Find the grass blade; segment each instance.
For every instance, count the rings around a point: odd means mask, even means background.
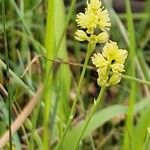
[[[53,77],[52,67],[52,63],[49,61],[46,62],[45,71],[44,89],[43,100],[44,98],[45,108],[43,116],[44,118],[43,125],[44,129],[43,136],[43,142],[44,150],[49,150],[50,148],[50,140],[51,138],[49,126],[49,119],[51,110],[52,98],[52,89],[53,89],[52,85],[53,81],[52,77]],[[46,53],[46,57],[51,59],[52,58],[54,57],[55,37],[55,0],[48,0],[48,8],[47,19],[46,28],[45,43]]]
[[[132,81],[130,84],[131,89],[130,93],[129,106],[127,116],[126,124],[125,128],[124,141],[124,150],[128,150],[131,149],[132,145],[131,144],[133,133],[133,128],[134,128],[133,126],[134,108],[136,92],[136,83]],[[129,47],[129,57],[131,66],[130,69],[130,75],[134,77],[135,77],[135,67],[136,51],[135,52],[136,46],[135,37],[134,26],[133,19],[131,9],[131,5],[129,0],[124,1],[126,2],[127,16],[127,23],[129,34],[129,38],[130,42]]]
[[[121,114],[127,114],[128,108],[128,107],[121,105],[112,105],[111,107],[105,108],[98,112],[94,114],[87,128],[87,129],[84,134],[83,138],[89,135],[97,128],[101,126],[108,121],[114,117]],[[77,140],[79,135],[78,135],[82,130],[84,126],[85,122],[85,119],[84,121],[80,121],[77,125],[73,127],[73,129],[69,131],[69,132],[64,140],[63,147],[63,149],[71,149],[73,147]],[[145,107],[150,106],[150,102],[148,101],[149,97],[147,97],[140,102],[135,105],[134,113],[137,113],[143,110]]]

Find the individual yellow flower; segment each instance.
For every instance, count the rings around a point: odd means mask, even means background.
[[[88,0],[87,1],[87,6],[88,12],[91,12],[97,14],[97,12],[100,8],[102,5],[101,1],[99,0],[91,0],[89,4]]]
[[[110,41],[106,43],[103,49],[102,55],[108,60],[110,64],[118,63],[119,64],[124,64],[125,60],[127,57],[127,51],[122,49],[119,49],[116,42]]]
[[[96,29],[98,19],[96,15],[92,13],[88,13],[84,14],[83,13],[79,13],[77,16],[77,19],[76,19],[78,26],[79,26],[83,29],[87,29],[87,33],[92,34],[93,34],[94,30],[95,27]]]
[[[107,85],[107,78],[104,77],[99,75],[98,79],[97,80],[98,85],[102,87]]]
[[[100,43],[106,43],[108,41],[109,37],[108,31],[107,33],[106,31],[101,33],[97,36],[97,42]]]
[[[111,68],[114,73],[117,72],[122,72],[124,71],[123,67],[124,69],[124,65],[123,65],[125,61],[125,60],[127,57],[127,51],[122,49],[119,49],[116,42],[115,42],[109,41],[111,42],[107,42],[103,49],[102,55],[106,58],[108,62],[111,66]]]
[[[94,57],[92,57],[92,61],[94,65],[99,69],[97,69],[98,75],[98,84],[101,86],[108,86],[118,84],[121,80],[121,73],[125,71],[124,68],[124,64],[125,60],[127,57],[127,51],[122,49],[119,49],[116,42],[110,41],[108,42],[107,42],[103,49],[102,54],[100,53],[94,54]]]
[[[109,30],[111,25],[109,15],[107,10],[105,9],[100,9],[97,14],[98,16],[98,27],[102,30]]]
[[[92,61],[94,65],[98,68],[103,68],[108,66],[107,61],[102,54],[98,53],[93,55],[95,56],[93,58],[92,56]]]
[[[113,74],[110,78],[108,82],[108,87],[110,85],[114,85],[118,84],[121,80],[121,73],[115,73],[117,74]]]
[[[103,32],[98,35],[92,35],[88,37],[86,33],[82,30],[77,30],[75,33],[75,39],[79,41],[88,41],[90,43],[95,43],[93,44],[100,43],[106,43],[107,42],[109,38],[109,34],[107,32]]]

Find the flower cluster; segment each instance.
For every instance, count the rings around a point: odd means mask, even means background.
[[[79,13],[76,20],[77,24],[81,29],[76,31],[75,36],[75,38],[79,41],[88,41],[90,45],[94,45],[94,49],[97,42],[98,43],[106,43],[104,47],[103,48],[102,54],[100,53],[94,54],[93,58],[92,56],[92,61],[95,66],[96,66],[98,74],[98,79],[97,81],[99,86],[108,86],[115,85],[119,83],[121,79],[121,73],[125,71],[124,68],[124,64],[125,60],[127,57],[127,51],[122,49],[119,49],[116,42],[110,41],[108,32],[110,29],[111,24],[108,12],[102,5],[101,0],[91,0],[87,0],[87,8],[85,9],[85,13]]]
[[[109,15],[107,11],[102,5],[101,1],[97,0],[90,0],[90,2],[87,0],[87,8],[85,9],[85,13],[79,13],[76,20],[77,24],[81,29],[82,30],[77,30],[75,34],[75,38],[80,41],[88,41],[89,43],[94,41],[95,45],[97,43],[104,43],[108,41],[109,37],[108,31],[110,26],[111,26]]]
[[[127,57],[127,51],[122,49],[119,49],[116,42],[108,41],[110,42],[107,42],[103,49],[102,54],[100,53],[94,54],[93,58],[92,56],[92,60],[93,64],[97,67],[98,76],[99,76],[97,81],[99,86],[108,86],[115,85],[119,83],[121,79],[121,73],[125,71],[124,68],[124,64],[125,60]]]

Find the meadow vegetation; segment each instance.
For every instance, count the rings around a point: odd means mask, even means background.
[[[117,4],[117,0],[30,0],[1,0],[0,3],[0,149],[5,150],[121,150],[150,150],[150,47],[150,0],[122,0]]]

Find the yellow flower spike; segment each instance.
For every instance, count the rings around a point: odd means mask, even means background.
[[[97,43],[104,43],[108,41],[108,33],[103,33],[103,31],[109,30],[109,28],[111,25],[109,16],[108,12],[102,5],[101,0],[87,0],[87,8],[85,9],[85,13],[81,13],[77,14],[77,16],[76,21],[78,26],[83,29],[86,29],[86,33],[90,36],[94,35],[98,37]],[[94,33],[97,29],[100,32],[102,32],[102,34],[99,33],[98,35]],[[101,36],[103,35],[104,37]]]
[[[127,57],[127,51],[125,50],[119,49],[116,42],[110,41],[106,43],[103,49],[102,54],[98,53],[93,55],[95,56],[91,58],[93,63],[98,69],[97,68],[98,76],[99,76],[97,81],[99,86],[109,86],[117,84],[121,81],[121,73],[125,71],[124,68],[124,64],[125,60]]]
[[[97,37],[98,44],[99,43],[105,43],[109,40],[109,36],[108,32],[104,32],[100,33]]]
[[[75,33],[75,39],[79,41],[84,41],[89,39],[86,33],[82,30],[77,30]]]

